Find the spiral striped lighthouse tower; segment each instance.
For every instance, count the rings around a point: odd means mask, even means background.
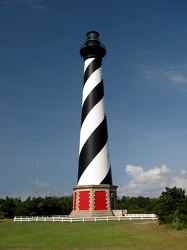
[[[70,216],[72,217],[89,216],[112,216],[113,212],[112,211],[116,209],[117,205],[117,192],[116,194],[117,186],[112,185],[112,176],[109,153],[108,142],[107,122],[104,103],[104,90],[102,74],[102,59],[106,54],[106,50],[99,40],[99,33],[93,30],[87,33],[87,40],[80,50],[80,54],[84,60],[84,78],[82,100],[82,111],[80,135],[79,155],[78,178],[76,187],[74,185],[73,210]]]

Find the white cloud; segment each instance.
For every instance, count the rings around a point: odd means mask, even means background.
[[[36,181],[35,186],[40,188],[45,187],[49,187],[51,185],[47,182],[37,182]]]
[[[36,182],[32,181],[28,182],[37,188],[45,188],[50,187],[50,184],[48,182],[34,181]]]
[[[170,69],[163,71],[163,73],[168,79],[177,84],[186,84],[187,82],[187,65],[185,64],[178,64],[180,65],[175,65],[175,66],[170,68]]]
[[[168,81],[168,80],[172,83],[170,84],[174,84],[178,87],[180,87],[180,90],[185,91],[186,91],[187,85],[187,64],[180,64],[176,65],[159,68],[153,68],[149,65],[139,65],[138,67],[141,72],[145,78],[152,81],[154,79],[160,81],[160,78],[162,78]]]
[[[180,187],[187,190],[187,171],[183,170],[179,171],[181,172],[175,173],[171,172],[169,168],[165,165],[161,166],[160,168],[158,167],[153,168],[146,171],[141,167],[139,166],[127,165],[125,169],[125,171],[131,178],[131,180],[125,185],[118,188],[118,195],[121,196],[136,196],[153,197],[157,197],[164,191],[166,187],[173,187],[175,186]]]
[[[180,174],[183,175],[187,174],[187,171],[186,170],[182,170],[181,169]]]
[[[174,82],[179,83],[187,83],[187,77],[183,75],[179,75],[178,73],[174,73],[172,74],[168,74],[168,78]]]
[[[45,5],[41,3],[43,3],[43,0],[2,0],[2,3],[12,6],[14,6],[20,4],[25,4],[29,6],[33,9],[41,10],[43,11],[47,11],[47,9]]]

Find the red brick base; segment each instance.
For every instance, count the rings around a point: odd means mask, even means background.
[[[118,209],[117,208],[117,186],[110,185],[106,184],[102,184],[100,185],[92,185],[78,186],[74,186],[73,206],[73,210],[70,215],[70,217],[84,217],[113,216],[113,214],[112,210]]]

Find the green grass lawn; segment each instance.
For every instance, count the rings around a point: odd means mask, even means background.
[[[54,249],[52,250],[61,249],[81,250],[90,249],[95,250],[99,249],[108,250],[116,249],[135,250],[187,250],[187,231],[179,231],[168,229],[158,225],[157,221],[121,221],[99,222],[76,222],[72,223],[50,222],[13,222],[13,220],[0,221],[0,249],[11,249],[30,250],[37,249]]]

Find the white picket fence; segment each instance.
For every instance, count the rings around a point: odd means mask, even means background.
[[[67,216],[45,216],[47,217],[41,216],[18,216],[14,217],[14,222],[71,222],[69,223],[76,222],[85,222],[90,221],[94,222],[101,221],[114,221],[133,220],[157,220],[157,216],[154,214],[125,214],[125,216],[118,216],[100,217],[87,217],[71,218]]]

